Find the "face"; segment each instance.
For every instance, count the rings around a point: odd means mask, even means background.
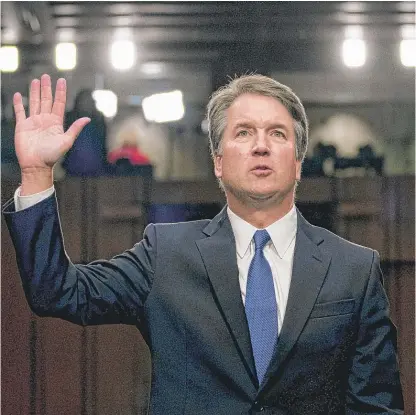
[[[284,202],[293,203],[296,180],[300,180],[301,162],[296,160],[295,151],[295,143],[294,120],[285,107],[275,98],[252,94],[243,94],[236,99],[226,112],[227,124],[224,132],[220,149],[220,154],[215,157],[214,164],[216,177],[221,179],[231,208],[233,203],[248,204],[258,203],[279,204]]]

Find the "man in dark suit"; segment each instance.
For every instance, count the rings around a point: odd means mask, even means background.
[[[78,119],[65,133],[62,128],[66,91],[65,80],[59,79],[53,103],[49,75],[31,83],[30,116],[26,118],[20,94],[14,96],[16,119],[16,149],[22,174],[22,183],[14,198],[5,205],[4,212],[16,251],[24,288],[30,306],[38,315],[59,317],[80,324],[123,323],[137,325],[151,349],[152,368],[151,413],[158,415],[188,414],[192,415],[274,414],[402,414],[403,404],[396,355],[396,331],[389,317],[388,302],[383,288],[378,255],[375,251],[348,242],[325,230],[310,225],[294,207],[294,195],[307,145],[308,127],[305,111],[298,97],[287,87],[267,77],[256,75],[237,78],[213,95],[208,105],[209,132],[215,173],[227,196],[227,205],[215,219],[178,224],[148,225],[141,243],[109,261],[99,261],[86,265],[74,265],[65,253],[53,185],[52,166],[70,147],[88,119]]]

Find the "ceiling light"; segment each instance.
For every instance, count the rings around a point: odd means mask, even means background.
[[[403,39],[400,44],[400,54],[401,62],[404,66],[409,67],[415,67],[416,65],[416,39]]]
[[[56,45],[55,52],[55,64],[58,69],[63,70],[71,70],[75,68],[77,61],[77,46],[73,43],[60,43]]]
[[[0,49],[0,70],[3,72],[13,72],[17,70],[19,63],[19,54],[17,46],[2,46]]]
[[[409,67],[415,67],[416,59],[416,27],[413,25],[403,25],[401,28],[401,34],[402,40],[400,44],[400,54],[401,62],[404,66]]]
[[[112,65],[116,69],[122,71],[132,68],[136,61],[136,50],[135,45],[132,41],[126,40],[117,40],[112,43],[110,52]]]
[[[156,62],[146,62],[141,65],[141,72],[147,75],[157,75],[161,73],[162,71],[162,66],[160,63]]]
[[[183,95],[181,91],[177,90],[171,92],[156,94],[150,96],[143,99],[142,104],[143,112],[146,120],[158,123],[177,121],[183,118],[185,111],[183,101]]]
[[[117,96],[113,91],[109,90],[96,90],[91,94],[96,102],[96,108],[103,113],[105,117],[112,118],[117,114],[117,105],[118,101]]]
[[[343,43],[342,50],[343,59],[346,66],[351,67],[360,67],[364,65],[366,58],[366,46],[364,40],[356,38],[351,38],[349,39],[345,39]]]

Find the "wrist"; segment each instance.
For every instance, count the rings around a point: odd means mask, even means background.
[[[53,186],[53,169],[46,167],[44,168],[28,168],[22,169],[21,174],[21,179],[22,177],[20,196],[28,196],[37,193],[41,192]]]

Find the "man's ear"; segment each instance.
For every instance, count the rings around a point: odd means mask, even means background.
[[[301,178],[301,171],[302,163],[299,159],[298,161],[297,159],[295,168],[296,170],[296,180],[299,182]]]
[[[214,171],[215,175],[218,179],[222,177],[222,156],[218,154],[214,156]]]

